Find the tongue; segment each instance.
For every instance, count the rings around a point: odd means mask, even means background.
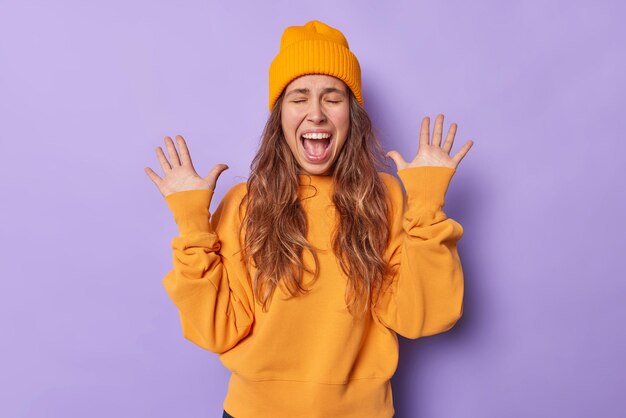
[[[331,139],[308,139],[304,138],[303,144],[305,149],[310,155],[318,157],[322,155],[328,146]]]

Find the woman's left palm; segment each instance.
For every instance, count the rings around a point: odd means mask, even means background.
[[[456,168],[461,161],[465,156],[473,144],[473,140],[468,140],[458,152],[452,158],[449,154],[453,144],[457,127],[457,123],[452,123],[449,130],[444,143],[441,145],[444,114],[439,114],[436,119],[434,128],[432,145],[429,140],[430,132],[429,124],[431,119],[427,116],[422,120],[418,151],[414,159],[410,162],[405,161],[401,154],[395,150],[389,151],[386,155],[394,160],[398,170],[411,167],[434,166]]]

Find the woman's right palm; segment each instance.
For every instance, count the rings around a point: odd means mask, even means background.
[[[164,137],[170,160],[169,162],[160,146],[156,150],[158,160],[165,174],[164,178],[159,177],[151,168],[147,167],[144,170],[157,187],[164,197],[177,192],[190,190],[205,189],[214,190],[219,175],[229,167],[224,164],[217,164],[206,177],[200,177],[195,170],[193,166],[188,148],[184,139],[180,134],[176,136],[178,145],[180,149],[180,159],[173,141],[169,136]]]

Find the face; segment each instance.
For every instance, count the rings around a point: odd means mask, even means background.
[[[347,86],[343,81],[331,76],[316,74],[300,76],[291,82],[285,89],[281,110],[281,125],[286,140],[303,173],[314,175],[331,175],[333,165],[340,153],[347,138],[350,126],[349,95]]]

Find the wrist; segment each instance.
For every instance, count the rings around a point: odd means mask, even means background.
[[[166,202],[172,213],[181,235],[196,232],[210,232],[210,215],[209,208],[214,191],[209,189],[197,189],[178,192],[173,193],[165,197]]]
[[[412,206],[417,206],[435,211],[442,208],[445,203],[445,196],[451,180],[456,170],[454,168],[442,166],[419,166],[417,167],[409,167],[399,170],[398,174],[405,188],[407,195],[408,204]]]

